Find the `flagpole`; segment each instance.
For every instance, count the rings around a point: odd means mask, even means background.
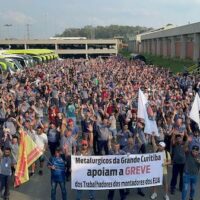
[[[48,164],[49,162],[52,166],[53,165],[50,161],[46,154],[44,152],[43,155],[45,158],[47,162],[48,160]]]

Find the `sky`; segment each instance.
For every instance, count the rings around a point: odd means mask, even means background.
[[[27,38],[27,24],[29,24],[30,39],[48,38],[58,33],[62,33],[66,28],[83,27],[86,25],[91,25],[95,26],[102,25],[104,26],[114,24],[118,25],[143,26],[157,28],[162,27],[169,23],[179,26],[200,21],[200,17],[199,13],[200,9],[200,0],[0,0],[0,38]],[[5,26],[7,24],[13,25],[9,27]]]

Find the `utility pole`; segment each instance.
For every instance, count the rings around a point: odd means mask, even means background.
[[[31,39],[30,38],[30,24],[26,24],[27,36],[27,40]]]
[[[48,24],[48,13],[44,13],[43,20],[44,20],[43,23],[44,23],[43,28],[44,29],[43,31],[44,37],[43,35],[44,39],[48,37],[48,33],[49,29]],[[54,20],[55,20],[55,19],[54,18]]]

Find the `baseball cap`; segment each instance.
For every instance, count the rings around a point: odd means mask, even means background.
[[[42,129],[44,128],[40,125],[36,128],[38,129]]]
[[[57,152],[61,152],[63,150],[59,147],[58,147],[54,150]]]
[[[73,123],[73,121],[70,117],[70,119],[68,119],[67,123]]]
[[[81,145],[88,145],[88,141],[86,140],[82,140],[81,143]]]
[[[192,150],[197,151],[199,151],[199,146],[195,145],[193,147],[192,145]]]
[[[3,132],[9,132],[10,134],[10,130],[11,129],[7,128],[2,129],[5,131]]]
[[[159,146],[163,147],[164,149],[166,146],[165,142],[159,142]]]

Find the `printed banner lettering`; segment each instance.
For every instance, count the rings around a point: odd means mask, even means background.
[[[152,186],[161,185],[163,180],[163,153],[154,153],[152,154],[124,155],[100,156],[72,156],[72,189],[85,190],[99,190],[110,189],[131,188],[135,188],[148,187]]]

